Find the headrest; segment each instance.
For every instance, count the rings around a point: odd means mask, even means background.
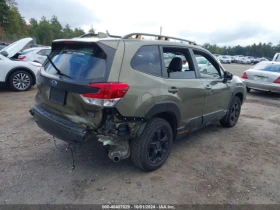
[[[182,71],[182,59],[179,57],[174,57],[171,61],[168,68],[169,71],[172,72]]]

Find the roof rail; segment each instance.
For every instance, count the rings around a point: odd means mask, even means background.
[[[95,37],[100,38],[110,38],[108,37],[117,38],[121,38],[121,36],[113,35],[108,34],[108,33],[99,32],[97,33],[87,33],[83,35],[79,36],[79,38]]]
[[[136,35],[136,39],[141,39],[142,36],[149,36],[154,37],[158,40],[161,40],[170,41],[170,39],[177,40],[182,42],[186,42],[190,44],[197,45],[194,41],[192,41],[184,39],[168,36],[155,34],[141,33],[131,33],[126,35],[120,38],[124,39],[128,39],[132,38],[132,36]]]

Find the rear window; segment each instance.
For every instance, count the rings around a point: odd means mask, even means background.
[[[253,69],[266,71],[275,72],[280,72],[280,64],[272,63],[259,63],[252,68]]]
[[[90,44],[86,43],[74,43],[72,44],[63,45],[54,50],[54,54],[52,57],[52,61],[61,72],[69,76],[75,80],[90,80],[95,79],[104,78],[106,73],[106,60],[107,56],[105,52],[101,48],[98,44],[94,43]],[[53,74],[57,74],[57,72],[50,62],[48,62],[45,68],[46,72]]]

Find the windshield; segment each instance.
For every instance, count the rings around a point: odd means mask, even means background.
[[[253,67],[253,69],[267,71],[276,72],[280,72],[280,62],[279,64],[271,63],[259,63]]]
[[[64,74],[69,76],[75,80],[88,80],[102,78],[105,76],[106,68],[106,55],[102,49],[96,44],[67,44],[69,45],[64,45],[59,49],[55,51],[56,53],[52,60],[56,67]],[[47,73],[53,74],[57,74],[57,72],[53,66],[49,62],[45,68]]]

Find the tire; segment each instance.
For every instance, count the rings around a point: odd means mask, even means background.
[[[33,79],[30,73],[27,72],[23,70],[18,70],[11,74],[11,76],[9,78],[9,84],[10,88],[16,91],[26,91],[30,89],[32,87],[33,83]]]
[[[235,96],[232,101],[228,112],[226,116],[220,120],[221,125],[224,127],[231,127],[235,126],[239,118],[241,109],[241,102],[239,98],[240,97]]]
[[[172,148],[173,138],[173,133],[172,129],[170,125],[166,120],[159,118],[152,118],[147,124],[140,137],[132,140],[131,145],[131,159],[135,166],[145,171],[153,171],[158,169],[164,164],[168,157]]]
[[[251,90],[252,89],[247,87],[246,90],[247,88],[247,92],[250,92]]]

